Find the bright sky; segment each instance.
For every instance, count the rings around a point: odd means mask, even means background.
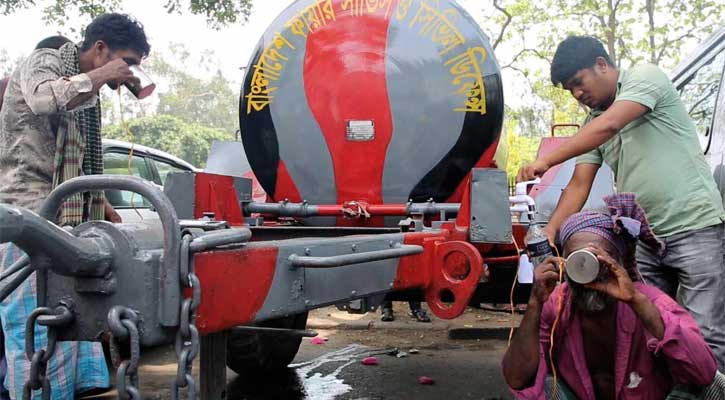
[[[135,16],[144,24],[152,46],[152,52],[167,54],[169,43],[184,43],[193,54],[198,54],[207,49],[213,50],[217,58],[217,63],[223,74],[237,86],[241,82],[242,72],[239,67],[245,66],[257,42],[267,27],[293,0],[253,0],[253,11],[248,23],[225,27],[218,31],[208,27],[204,16],[186,14],[184,15],[168,14],[163,6],[167,2],[163,0],[122,0],[123,7],[121,11]],[[11,16],[0,16],[0,49],[6,49],[12,59],[27,55],[40,39],[57,33],[57,28],[47,26],[42,20],[40,9],[17,13]],[[510,70],[504,70],[503,74],[504,82],[504,91],[507,103],[512,106],[519,105],[514,103],[527,102],[526,88],[519,75]],[[485,21],[487,14],[483,9],[487,3],[479,0],[457,0],[477,21]],[[497,50],[497,59],[510,59],[514,50],[502,45]],[[69,24],[82,29],[90,20],[70,18]],[[686,55],[694,46],[685,46]],[[41,5],[48,1],[40,1]],[[486,32],[490,37],[492,32]]]

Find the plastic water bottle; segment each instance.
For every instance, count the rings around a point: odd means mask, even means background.
[[[517,275],[519,284],[529,284],[533,283],[533,277],[534,267],[529,260],[528,255],[525,253],[520,255]]]
[[[529,260],[533,265],[535,267],[542,263],[547,258],[553,255],[553,251],[549,242],[549,238],[548,237],[543,229],[542,223],[537,222],[530,218],[531,224],[525,237],[527,251]]]

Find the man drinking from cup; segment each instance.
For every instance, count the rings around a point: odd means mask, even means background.
[[[723,376],[716,373],[716,361],[694,320],[687,311],[660,290],[641,281],[636,266],[635,251],[638,238],[656,249],[664,249],[652,232],[643,211],[630,192],[604,198],[610,213],[582,212],[570,216],[561,227],[560,235],[567,260],[551,257],[536,267],[533,286],[526,313],[503,359],[503,374],[514,395],[526,399],[664,399],[671,395],[686,399],[723,394]],[[562,268],[567,272],[571,262],[573,270],[587,264],[587,257],[594,257],[598,267],[592,282],[581,270],[566,274],[566,282],[557,286]]]

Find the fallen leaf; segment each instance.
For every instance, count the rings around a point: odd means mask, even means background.
[[[361,362],[363,365],[372,366],[378,365],[378,359],[375,357],[367,357],[363,359],[362,360]]]
[[[431,385],[435,383],[435,381],[430,377],[426,376],[422,376],[418,378],[418,382],[421,384],[426,385]]]

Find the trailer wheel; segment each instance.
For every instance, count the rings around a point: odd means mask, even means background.
[[[302,338],[267,334],[251,334],[229,331],[227,338],[227,366],[235,372],[239,374],[251,372],[272,371],[286,368],[294,358],[299,348]],[[305,329],[308,313],[304,312],[299,314],[265,321],[255,325],[265,327],[295,329]]]

